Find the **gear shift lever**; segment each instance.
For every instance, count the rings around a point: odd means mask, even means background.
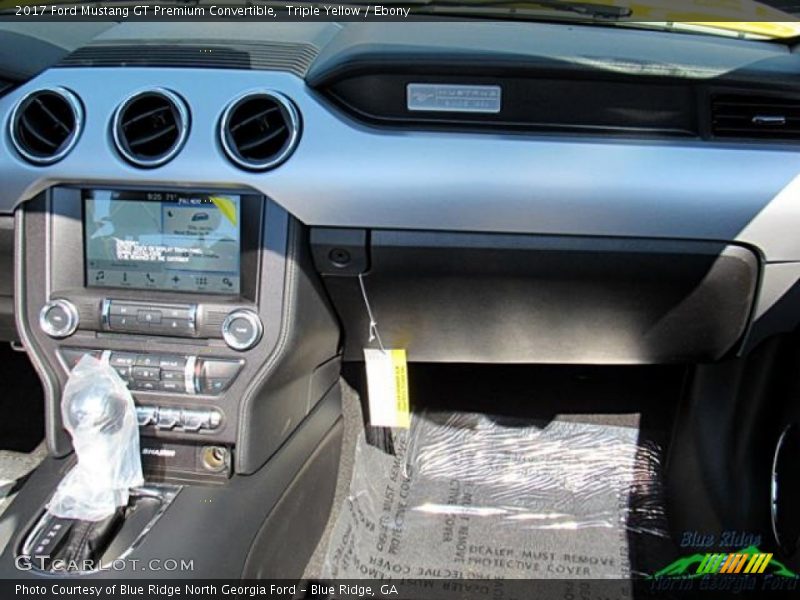
[[[130,488],[143,484],[139,443],[139,434],[134,402],[125,384],[113,368],[106,363],[86,354],[73,370],[65,388],[62,403],[62,419],[65,427],[70,434],[77,457],[77,463],[61,482],[47,508],[48,512],[62,522],[58,539],[58,556],[54,556],[54,547],[47,548],[51,558],[80,561],[96,557],[107,544],[120,523],[124,507],[128,504]]]

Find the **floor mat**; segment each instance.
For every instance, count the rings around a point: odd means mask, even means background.
[[[19,479],[25,476],[35,469],[47,455],[47,449],[46,445],[43,441],[31,453],[26,453],[0,450],[0,516],[10,503],[14,495],[12,491],[14,483]]]
[[[540,422],[488,417],[482,414],[426,413],[414,415],[411,430],[395,432],[396,457],[367,444],[362,433],[357,443],[350,489],[334,527],[322,567],[322,579],[366,578],[533,579],[629,580],[631,575],[631,536],[667,537],[659,487],[659,452],[638,444],[638,428],[558,419]],[[628,597],[629,590],[621,585],[615,597]]]

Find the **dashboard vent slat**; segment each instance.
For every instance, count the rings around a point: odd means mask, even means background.
[[[81,132],[83,121],[83,109],[76,96],[64,88],[36,90],[24,97],[14,108],[9,124],[11,140],[18,153],[29,162],[40,165],[52,164],[63,158],[72,149]]]
[[[113,135],[117,149],[124,158],[136,166],[151,168],[165,164],[179,152],[187,137],[189,126],[189,112],[183,100],[175,94],[167,90],[155,89],[139,93],[126,100],[116,111],[112,125]]]
[[[721,138],[727,137],[734,138],[785,141],[800,140],[800,98],[796,99],[779,96],[760,96],[748,94],[726,94],[713,96],[711,100],[711,132],[714,137]]]
[[[220,142],[227,156],[239,166],[251,170],[265,170],[275,167],[286,159],[294,149],[299,138],[300,130],[299,114],[291,101],[280,94],[268,91],[249,92],[233,102],[226,108],[220,123]]]
[[[317,48],[309,44],[285,42],[243,42],[223,44],[211,39],[207,43],[187,42],[183,40],[168,40],[163,43],[156,44],[143,41],[114,43],[94,43],[79,49],[66,57],[58,66],[65,67],[140,67],[210,68],[260,70],[277,70],[292,73],[303,78],[318,52]]]

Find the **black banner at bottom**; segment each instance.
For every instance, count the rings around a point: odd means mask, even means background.
[[[163,600],[228,600],[241,599],[290,600],[313,599],[350,600],[373,598],[381,600],[540,600],[622,600],[644,598],[800,598],[800,580],[792,578],[736,575],[711,575],[697,578],[667,578],[632,580],[449,580],[443,579],[409,580],[340,580],[321,582],[270,580],[157,580],[135,579],[125,580],[81,577],[33,578],[22,580],[0,580],[0,597],[4,600],[19,599],[84,600],[88,599]]]

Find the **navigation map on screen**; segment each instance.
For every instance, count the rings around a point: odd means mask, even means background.
[[[240,286],[240,197],[235,195],[200,194],[165,192],[125,192],[105,190],[91,190],[84,193],[84,220],[86,255],[86,277],[88,286],[230,294],[238,294]]]

